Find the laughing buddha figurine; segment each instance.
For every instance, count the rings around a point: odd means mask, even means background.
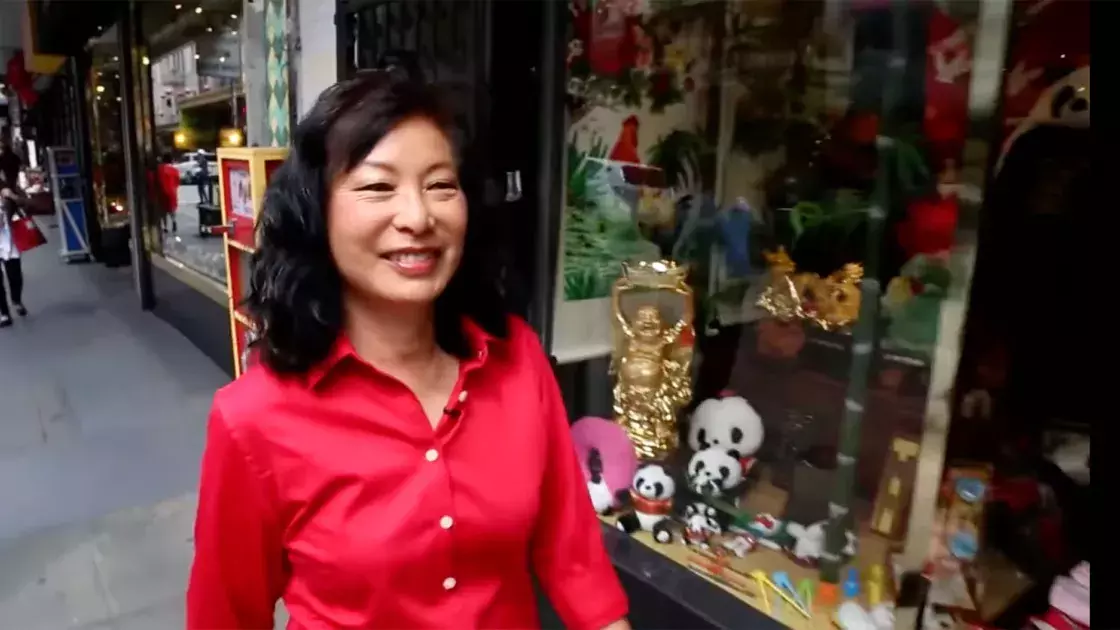
[[[625,428],[639,457],[659,460],[675,450],[678,444],[677,411],[691,400],[691,367],[693,351],[693,295],[685,280],[688,270],[671,262],[660,261],[652,263],[623,264],[623,273],[612,289],[612,303],[617,343],[612,365],[616,378],[614,389],[614,412],[616,420]],[[622,295],[636,289],[648,293],[672,292],[680,296],[682,304],[680,320],[670,326],[666,326],[659,308],[653,304],[643,304],[637,308],[631,320],[622,309]]]

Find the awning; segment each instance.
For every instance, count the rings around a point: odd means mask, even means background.
[[[126,4],[118,0],[27,0],[30,20],[30,31],[34,36],[37,54],[68,56],[73,55],[81,51],[90,38],[96,36],[100,31],[116,22]]]

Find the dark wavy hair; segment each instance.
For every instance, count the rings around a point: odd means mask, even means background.
[[[456,148],[462,186],[468,200],[468,225],[461,263],[435,306],[435,338],[442,350],[464,359],[471,351],[461,325],[464,315],[495,337],[506,337],[508,312],[500,267],[489,255],[502,249],[491,238],[501,232],[486,225],[487,216],[477,193],[480,180],[471,172],[472,160],[463,152],[463,135],[454,125],[454,116],[437,88],[390,72],[371,72],[335,85],[323,92],[309,113],[295,128],[290,153],[269,182],[257,227],[258,247],[251,259],[250,289],[244,303],[258,324],[259,335],[255,343],[261,362],[275,373],[303,373],[327,356],[343,327],[342,280],[329,248],[326,219],[332,182],[358,165],[384,136],[405,119],[423,116],[441,127]]]

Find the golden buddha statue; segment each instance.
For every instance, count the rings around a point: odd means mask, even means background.
[[[693,295],[685,280],[688,270],[670,262],[660,261],[655,263],[624,264],[622,277],[615,283],[612,293],[612,302],[617,340],[611,368],[617,378],[614,388],[614,411],[616,419],[627,431],[640,458],[660,459],[675,450],[678,444],[677,411],[691,400],[691,367],[693,355]],[[666,326],[659,308],[656,304],[641,304],[630,319],[622,308],[622,295],[637,291],[658,294],[669,291],[681,297],[681,316],[672,326]]]

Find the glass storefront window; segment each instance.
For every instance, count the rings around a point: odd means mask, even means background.
[[[865,604],[868,588],[882,589],[906,538],[942,304],[962,273],[950,260],[962,207],[961,171],[966,159],[972,62],[981,2],[918,3],[883,0],[758,1],[652,0],[572,0],[567,83],[567,181],[552,354],[563,364],[608,356],[613,408],[596,410],[622,426],[641,457],[663,468],[640,474],[608,519],[671,559],[699,571],[714,553],[730,572],[720,583],[748,604],[763,606],[751,572],[778,573],[834,602],[853,575]],[[599,448],[588,469],[617,467]],[[673,517],[649,532],[666,507],[671,494]],[[795,611],[781,620],[799,628],[804,620]]]
[[[120,74],[119,57],[114,51],[116,47],[115,35],[111,33],[95,43],[95,52],[91,66],[90,94],[92,135],[91,139],[92,173],[94,199],[101,225],[106,228],[117,228],[128,224],[129,214],[121,112]]]
[[[149,223],[150,241],[158,253],[223,285],[227,284],[225,250],[222,237],[209,231],[221,225],[218,177],[217,148],[230,138],[244,139],[245,101],[241,86],[240,23],[241,2],[232,0],[206,7],[200,18],[169,3],[144,4],[142,24],[150,56],[142,72],[149,129],[147,135],[150,169],[164,171],[159,179],[163,194],[153,196]],[[201,20],[205,28],[194,28],[175,38],[163,37],[168,23],[187,22]]]

